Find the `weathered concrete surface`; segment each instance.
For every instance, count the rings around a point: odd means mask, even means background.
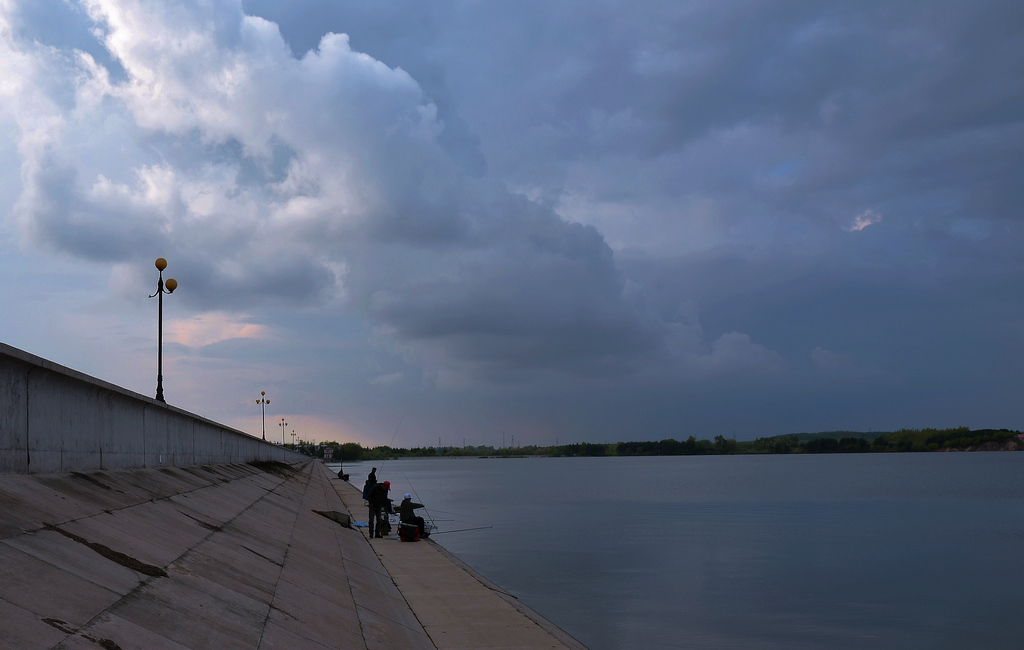
[[[583,647],[450,559],[433,543],[400,543],[395,538],[367,541],[365,534],[314,511],[364,516],[359,491],[335,478],[320,462],[308,461],[289,465],[276,462],[40,475],[0,475],[0,650],[67,649],[287,649],[576,648]],[[354,506],[350,512],[340,495]]]
[[[153,467],[240,463],[255,460],[298,461],[302,456],[188,412],[91,377],[0,343],[0,474],[19,473],[47,473]]]
[[[312,511],[344,510],[329,474],[318,461],[289,466],[282,464],[211,466],[54,475],[0,475],[0,648],[23,650],[37,648],[141,649],[366,648],[434,648],[432,643],[362,534]]]
[[[384,539],[368,539],[367,529],[362,529],[363,533],[435,646],[442,650],[468,649],[509,650],[531,648],[585,649],[583,645],[459,561],[438,545],[428,540],[414,543],[399,542],[394,535]],[[365,509],[360,491],[354,486],[342,484],[336,488],[351,512],[361,514]]]

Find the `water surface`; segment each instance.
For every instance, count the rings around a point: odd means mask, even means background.
[[[1024,632],[1020,611],[1024,580],[1020,554],[1024,546],[1024,454],[857,454],[687,457],[504,459],[446,458],[379,462],[381,480],[390,480],[398,500],[407,490],[425,504],[441,531],[433,539],[594,650],[636,648],[1019,648]],[[361,486],[370,465],[346,464],[354,483]],[[483,530],[450,532],[479,526],[494,526]]]

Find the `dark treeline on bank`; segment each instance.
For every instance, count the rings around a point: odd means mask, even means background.
[[[496,448],[489,446],[396,448],[388,446],[364,447],[357,443],[328,442],[318,445],[286,445],[304,453],[323,458],[325,448],[334,461],[376,460],[400,458],[449,456],[500,457],[539,456],[563,457],[712,455],[723,454],[852,453],[1000,450],[1024,450],[1024,440],[1019,439],[1020,432],[1007,429],[985,429],[973,431],[966,427],[945,429],[903,429],[887,433],[831,432],[792,434],[759,438],[752,441],[738,441],[719,435],[712,440],[700,439],[690,436],[684,440],[637,441],[603,444],[585,443],[551,446],[531,446]]]

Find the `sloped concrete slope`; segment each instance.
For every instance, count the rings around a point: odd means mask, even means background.
[[[320,463],[265,463],[40,475],[0,475],[0,648],[150,649],[357,648],[435,648],[363,535],[313,511],[347,512],[331,482],[337,482]]]

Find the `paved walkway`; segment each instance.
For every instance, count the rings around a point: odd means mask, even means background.
[[[316,512],[347,512],[346,500],[362,518],[362,501],[353,487],[335,478],[319,461],[290,466],[274,463],[39,475],[0,475],[0,649],[150,650],[363,648],[372,649],[489,648],[546,648],[581,647],[545,621],[488,587],[432,543],[401,543],[393,539],[368,541],[363,534]]]
[[[396,534],[386,538],[367,540],[390,575],[434,644],[440,650],[473,648],[477,649],[570,648],[577,650],[583,646],[474,572],[432,541],[406,543],[398,541]],[[367,517],[360,491],[354,486],[340,483],[338,491],[350,512],[360,521]],[[368,536],[368,529],[362,528],[363,534]]]

